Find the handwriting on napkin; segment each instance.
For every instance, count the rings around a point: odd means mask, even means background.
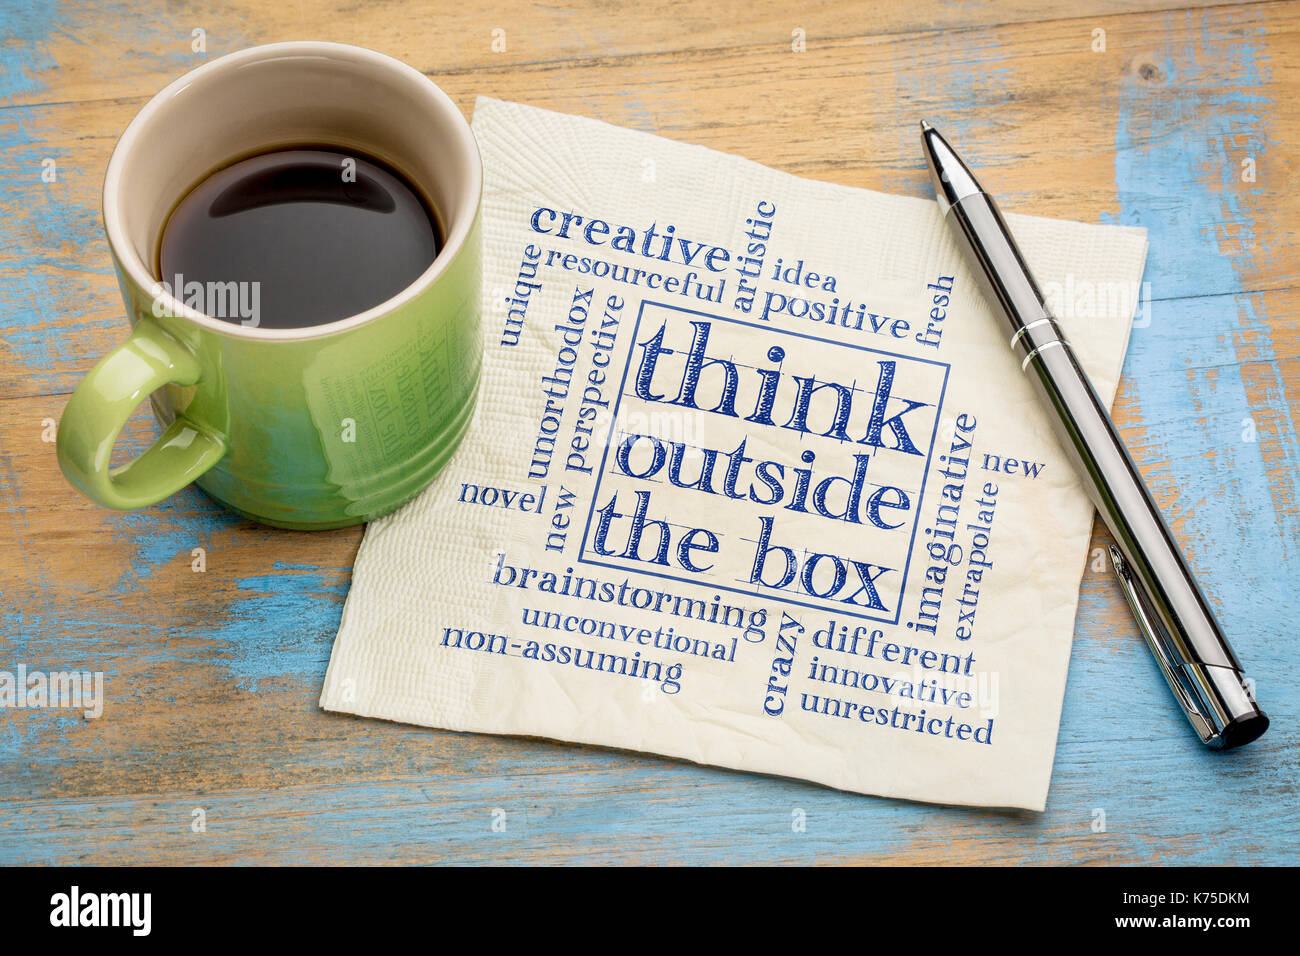
[[[651,751],[706,763],[800,777],[855,791],[935,801],[1042,808],[1046,798],[1077,596],[1092,513],[996,322],[950,243],[934,204],[797,179],[737,158],[582,119],[480,98],[473,123],[485,160],[484,372],[475,424],[452,464],[419,499],[367,529],[321,699],[325,708],[461,730],[534,735]],[[1101,395],[1110,400],[1118,378],[1146,248],[1142,231],[1013,217],[1013,225],[1042,281],[1122,292],[1108,312],[1065,309],[1061,317]]]

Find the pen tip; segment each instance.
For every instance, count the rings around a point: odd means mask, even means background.
[[[923,133],[933,128],[926,120],[922,119],[920,122],[920,128]]]

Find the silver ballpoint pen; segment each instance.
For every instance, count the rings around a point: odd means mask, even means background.
[[[1141,630],[1174,694],[1204,744],[1221,750],[1249,743],[1264,733],[1270,723],[1259,706],[1236,658],[1104,408],[1049,310],[997,206],[951,147],[931,125],[921,121],[922,139],[938,202],[986,298],[1008,320],[1003,331],[1051,419],[1054,430],[1115,542],[1110,548],[1111,565]]]

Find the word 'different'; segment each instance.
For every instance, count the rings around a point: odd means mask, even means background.
[[[614,422],[654,422],[656,427],[624,428],[611,435],[584,538],[583,560],[689,580],[707,574],[710,585],[821,608],[830,606],[882,620],[896,620],[916,523],[916,515],[946,381],[947,365],[651,303],[643,304]]]

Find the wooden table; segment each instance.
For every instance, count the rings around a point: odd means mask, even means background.
[[[1300,669],[1296,390],[1300,387],[1297,162],[1300,157],[1300,3],[1206,4],[1174,0],[936,4],[918,2],[586,3],[343,3],[338,0],[140,5],[0,1],[0,669],[104,671],[107,702],[98,720],[65,710],[0,709],[0,862],[219,863],[507,862],[1295,863],[1300,842]],[[1133,334],[1115,416],[1249,668],[1275,726],[1257,745],[1225,755],[1204,751],[1184,724],[1100,559],[1101,533],[1085,576],[1048,812],[1040,814],[923,806],[617,751],[421,729],[322,713],[316,702],[362,531],[290,534],[236,519],[193,488],[138,513],[109,513],[75,494],[56,467],[52,428],[76,382],[126,330],[101,223],[99,192],[113,141],[150,95],[194,64],[249,45],[301,37],[356,42],[404,59],[435,79],[469,115],[477,93],[585,115],[732,152],[799,175],[880,190],[930,195],[914,131],[920,116],[942,123],[1010,210],[1148,228],[1150,309]],[[124,433],[120,454],[140,450],[156,433],[143,410]],[[493,809],[507,810],[505,831],[493,831]],[[194,548],[204,548],[206,571],[192,571]]]

